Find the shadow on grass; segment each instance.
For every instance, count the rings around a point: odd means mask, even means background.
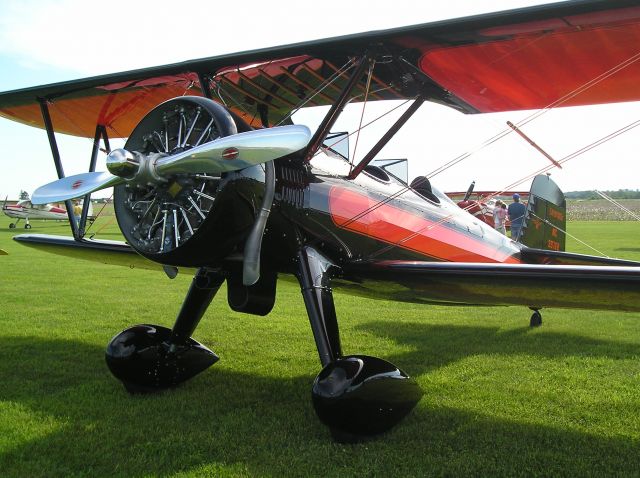
[[[314,374],[287,379],[234,372],[218,364],[180,388],[153,396],[129,396],[108,372],[103,361],[103,348],[74,341],[47,340],[31,337],[0,339],[0,401],[18,404],[24,411],[13,420],[5,414],[5,432],[17,438],[1,451],[0,464],[4,476],[147,476],[190,472],[196,475],[323,476],[530,475],[586,475],[638,469],[637,445],[621,439],[609,439],[537,426],[482,418],[456,409],[417,409],[396,430],[374,442],[352,446],[334,445],[312,410],[309,390]],[[433,347],[438,341],[449,340],[449,327],[407,327],[397,329],[398,339],[412,342],[421,349]],[[460,335],[483,334],[495,344],[466,346],[467,341],[460,339],[458,350],[445,361],[483,350],[504,349],[505,341],[523,343],[523,336],[497,337],[488,330],[469,328]],[[567,341],[565,337],[548,337],[536,346],[523,345],[544,354],[567,352],[551,352]],[[24,414],[34,417],[27,425],[19,422]],[[55,424],[38,428],[39,422]]]
[[[503,355],[527,355],[551,358],[575,356],[606,357],[620,359],[630,359],[637,358],[639,349],[637,344],[587,338],[582,336],[565,333],[531,333],[536,330],[527,326],[520,328],[506,331],[493,327],[485,327],[436,325],[420,323],[396,323],[392,328],[387,321],[367,322],[360,329],[382,336],[388,337],[399,343],[411,346],[416,351],[388,357],[389,361],[406,364],[413,364],[412,370],[407,370],[414,375],[422,374],[469,356],[494,354]]]

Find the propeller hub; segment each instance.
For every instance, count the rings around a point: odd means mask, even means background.
[[[106,166],[110,173],[116,176],[127,179],[133,178],[140,169],[140,161],[135,154],[125,149],[120,148],[114,150],[109,153],[106,159]]]

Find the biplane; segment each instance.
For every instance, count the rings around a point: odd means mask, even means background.
[[[424,102],[436,102],[467,115],[640,100],[640,8],[636,2],[591,0],[567,2],[244,52],[0,93],[0,115],[47,131],[59,179],[36,190],[33,202],[67,201],[83,196],[85,205],[79,221],[70,220],[73,237],[23,234],[13,238],[21,244],[61,254],[134,267],[161,267],[169,277],[195,268],[194,277],[172,328],[142,323],[118,333],[106,347],[106,363],[130,393],[154,392],[179,385],[216,363],[218,356],[191,336],[224,281],[232,310],[266,316],[274,306],[278,277],[292,276],[299,282],[322,368],[312,385],[312,402],[317,415],[337,440],[355,441],[385,432],[408,414],[423,395],[416,383],[398,367],[382,358],[345,352],[342,348],[332,289],[345,289],[349,294],[428,305],[432,303],[518,305],[531,308],[539,324],[541,307],[640,311],[640,263],[565,252],[566,206],[561,190],[543,173],[534,178],[528,202],[526,231],[520,243],[513,242],[458,207],[423,175],[406,183],[371,162]],[[389,100],[406,103],[405,109],[376,143],[357,160],[344,147],[354,134],[333,130],[346,105]],[[84,237],[90,193],[112,186],[115,214],[126,243]],[[93,138],[88,173],[65,177],[54,133]],[[294,112],[311,105],[328,107],[319,125],[313,129],[292,122]],[[108,151],[106,172],[96,172],[96,158],[101,145]],[[123,148],[110,149],[109,139],[127,138]]]

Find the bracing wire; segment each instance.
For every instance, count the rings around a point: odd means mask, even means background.
[[[640,120],[637,120],[577,150],[558,161],[560,165],[583,154],[632,129],[640,125]],[[451,215],[447,215],[436,222],[416,231],[392,244],[386,246],[380,250],[371,255],[375,256],[399,246],[404,243],[416,237],[427,230],[431,230],[443,224],[453,217]],[[547,172],[557,166],[550,164],[541,169],[522,178],[512,183],[501,190],[490,195],[485,199],[490,199],[518,186],[538,175]],[[345,226],[365,215],[359,214],[353,219],[344,223]],[[599,251],[573,236],[572,237],[588,247],[603,255]],[[463,209],[468,210],[470,206]]]
[[[595,190],[598,195],[612,204],[635,219],[640,221],[640,216],[617,201],[608,195],[601,191]]]
[[[357,129],[357,133],[354,147],[353,156],[353,160],[355,160],[360,135],[362,128],[362,124],[364,119],[365,109],[368,102],[370,88],[371,84],[371,80],[373,73],[375,62],[370,62],[367,78],[364,101],[362,103],[362,109],[360,117],[359,125]],[[353,164],[350,165],[353,166]]]
[[[517,127],[527,124],[543,115],[552,109],[561,105],[615,74],[640,60],[640,52],[635,54],[594,78],[586,82],[570,92],[541,109],[530,115],[516,124]],[[436,169],[425,175],[426,178],[431,178],[499,140],[514,131],[510,128],[506,128],[495,135],[488,139],[472,150],[460,155]],[[411,189],[411,187],[407,186],[379,201],[362,211],[343,223],[343,228],[363,217],[378,208],[397,198]],[[600,144],[609,140],[606,137],[596,142],[597,144],[588,146],[576,152],[563,160],[566,161],[593,148]],[[638,125],[633,123],[622,129],[626,131]],[[551,165],[541,170],[543,172],[552,169],[555,165]],[[614,132],[609,136],[614,137],[619,135]],[[528,177],[528,179],[536,175],[534,174]],[[417,186],[422,181],[418,180]],[[559,163],[563,163],[562,159]]]
[[[598,254],[603,257],[609,258],[609,256],[590,245],[571,234],[567,231],[560,228],[556,225],[551,223],[545,219],[540,217],[531,211],[530,210],[530,214],[544,223],[553,227],[557,229],[566,235],[572,238],[583,245],[590,249],[594,251]]]

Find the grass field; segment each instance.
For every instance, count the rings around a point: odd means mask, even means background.
[[[162,273],[106,266],[41,253],[12,242],[7,217],[0,218],[0,247],[10,254],[0,259],[0,477],[111,476],[636,476],[640,475],[640,314],[547,309],[541,329],[528,328],[530,311],[522,307],[478,308],[423,306],[366,300],[336,293],[344,352],[377,355],[394,363],[416,378],[426,395],[402,424],[378,440],[358,445],[336,445],[314,415],[309,388],[320,367],[298,286],[284,282],[279,288],[275,310],[265,318],[233,313],[227,306],[223,289],[196,331],[195,338],[219,353],[221,361],[180,388],[153,396],[129,396],[108,371],[104,362],[104,346],[115,333],[132,324],[148,322],[171,326],[191,279],[183,274],[171,282]],[[637,222],[571,222],[568,232],[611,256],[640,260],[639,227]],[[33,233],[66,233],[66,224],[33,221]],[[103,228],[101,238],[118,238],[117,227],[100,219],[91,230]],[[594,252],[572,239],[567,249],[587,253]]]

